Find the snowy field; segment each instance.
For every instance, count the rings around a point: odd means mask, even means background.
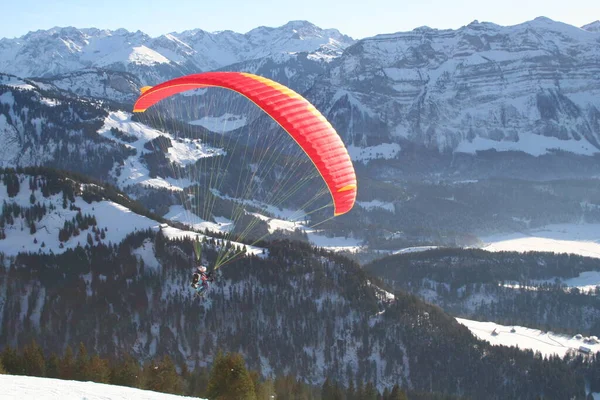
[[[213,132],[220,133],[224,133],[235,130],[246,125],[247,123],[247,119],[245,116],[235,115],[228,113],[226,113],[219,117],[215,117],[207,116],[195,121],[190,122],[191,125],[199,125]]]
[[[26,376],[0,375],[1,398],[7,400],[20,400],[25,399],[48,400],[159,400],[183,400],[188,399],[203,400],[196,397],[179,396],[127,387],[95,383],[91,382],[69,381],[47,378],[30,377]]]
[[[600,224],[555,224],[524,233],[518,232],[506,234],[499,234],[481,238],[484,243],[482,249],[490,251],[516,251],[520,252],[535,251],[544,251],[548,252],[576,254],[588,257],[600,258]]]
[[[518,326],[507,326],[501,325],[491,322],[484,322],[476,321],[460,318],[456,318],[457,321],[469,328],[472,333],[479,338],[489,342],[494,345],[517,346],[522,349],[530,349],[534,351],[540,351],[544,357],[556,354],[562,357],[570,350],[578,350],[582,345],[588,348],[593,352],[600,352],[600,343],[592,344],[584,342],[585,337],[578,339],[574,337]],[[497,334],[491,334],[495,330]],[[510,331],[514,328],[515,332]]]

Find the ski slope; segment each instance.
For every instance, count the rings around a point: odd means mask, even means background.
[[[184,400],[188,399],[203,400],[196,397],[181,396],[127,387],[90,382],[70,381],[55,379],[24,376],[0,375],[0,387],[2,391],[1,398],[5,400],[20,400],[25,399],[48,400],[159,400]]]
[[[534,351],[538,351],[544,356],[549,356],[555,354],[563,357],[570,350],[578,351],[581,345],[589,348],[591,352],[600,352],[600,343],[593,344],[584,342],[585,337],[578,339],[574,336],[572,337],[520,326],[506,326],[497,324],[493,322],[484,322],[476,321],[460,318],[455,318],[458,322],[466,326],[475,336],[488,342],[493,345],[517,346],[522,349],[530,349]],[[514,328],[515,332],[510,331]],[[497,334],[491,334],[495,331]]]
[[[563,253],[577,254],[582,256],[600,258],[600,224],[555,224],[524,232],[518,232],[503,234],[499,234],[481,238],[484,243],[482,249],[490,251],[513,251],[522,252],[533,251]]]

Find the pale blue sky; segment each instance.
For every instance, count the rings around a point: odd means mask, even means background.
[[[357,39],[377,34],[411,30],[416,27],[425,25],[435,28],[457,28],[475,20],[493,22],[502,25],[513,25],[541,16],[578,26],[600,19],[600,0],[363,0],[291,0],[285,1],[265,0],[96,0],[9,0],[0,6],[0,37],[18,37],[30,31],[58,26],[93,27],[110,29],[123,28],[130,30],[141,30],[154,37],[169,32],[200,28],[208,31],[231,30],[242,33],[258,26],[279,26],[291,20],[307,20],[323,28],[335,28]]]

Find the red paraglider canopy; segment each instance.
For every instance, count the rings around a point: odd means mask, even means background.
[[[134,112],[142,112],[163,99],[178,93],[204,87],[219,87],[232,90],[248,98],[276,121],[298,144],[312,161],[323,178],[332,196],[334,207],[334,215],[341,215],[351,210],[356,199],[357,183],[354,168],[346,147],[334,128],[312,104],[296,92],[272,80],[248,73],[234,72],[208,72],[176,78],[153,87],[144,87],[140,96],[134,106]]]

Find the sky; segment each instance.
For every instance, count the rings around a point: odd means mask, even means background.
[[[600,0],[590,0],[401,0],[290,0],[286,2],[269,0],[104,0],[100,1],[80,0],[11,0],[4,3],[1,8],[0,25],[0,37],[14,38],[39,29],[48,29],[56,26],[93,27],[104,29],[124,28],[131,31],[140,30],[154,37],[167,33],[199,28],[208,31],[229,30],[244,33],[259,26],[278,27],[291,20],[307,20],[322,28],[337,28],[341,32],[357,39],[384,33],[408,31],[420,26],[442,29],[449,28],[456,29],[475,20],[493,22],[500,25],[513,25],[542,16],[573,25],[580,26],[600,19]]]

